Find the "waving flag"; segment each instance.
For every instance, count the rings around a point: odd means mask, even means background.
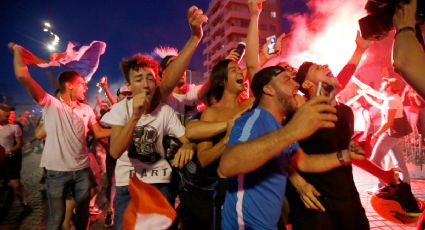
[[[26,49],[23,54],[24,63],[30,65],[35,65],[44,68],[54,66],[64,66],[70,69],[74,70],[79,73],[85,77],[86,81],[90,81],[92,76],[96,71],[98,67],[99,63],[100,55],[104,54],[106,47],[106,43],[101,41],[94,41],[87,45],[79,47],[76,43],[70,42],[68,43],[66,51],[62,53],[55,53],[51,54],[49,62],[38,57]]]
[[[164,229],[168,229],[172,224],[176,216],[176,212],[168,201],[156,187],[145,183],[139,180],[137,176],[133,176],[129,184],[129,189],[131,197],[131,200],[124,214],[124,223],[123,230],[131,230],[135,229],[139,230]]]

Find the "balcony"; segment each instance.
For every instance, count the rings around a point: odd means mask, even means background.
[[[251,19],[249,17],[249,13],[244,12],[232,11],[227,11],[226,13],[225,11],[224,17],[224,21],[227,22],[231,19],[235,18],[236,19],[242,19],[247,20]]]
[[[225,35],[226,37],[231,35],[232,34],[241,34],[245,36],[247,35],[248,29],[248,28],[239,27],[235,26],[231,26],[233,27],[226,27],[225,30]]]
[[[223,7],[228,7],[230,4],[235,3],[241,4],[243,5],[247,5],[247,1],[245,0],[224,0],[223,3]]]
[[[222,39],[218,38],[215,39],[215,40],[211,42],[210,46],[206,47],[203,51],[202,54],[205,55],[209,52],[215,48],[219,45],[221,44]]]

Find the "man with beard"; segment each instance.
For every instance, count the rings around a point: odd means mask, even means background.
[[[281,212],[288,174],[292,171],[291,166],[306,172],[322,172],[338,168],[343,165],[338,159],[349,162],[353,159],[362,159],[362,149],[357,145],[353,144],[351,150],[345,149],[328,154],[306,155],[296,142],[309,136],[321,128],[331,128],[335,126],[335,108],[326,104],[329,98],[319,97],[311,100],[298,109],[289,123],[284,126],[281,125],[282,119],[293,114],[296,108],[295,96],[299,86],[293,79],[295,73],[280,66],[272,66],[261,70],[254,76],[251,87],[255,100],[252,110],[246,113],[236,120],[230,135],[229,140],[223,152],[218,170],[219,174],[228,178],[228,186],[223,210],[222,229],[276,229]]]

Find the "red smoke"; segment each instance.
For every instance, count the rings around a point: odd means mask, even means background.
[[[293,23],[289,39],[288,47],[284,51],[286,54],[283,59],[290,63],[296,68],[305,61],[311,61],[320,64],[328,64],[335,75],[347,63],[355,49],[355,43],[356,33],[359,28],[357,20],[366,15],[364,8],[364,1],[354,0],[309,0],[307,4],[310,9],[311,13],[307,14],[297,14],[287,15],[288,19]]]

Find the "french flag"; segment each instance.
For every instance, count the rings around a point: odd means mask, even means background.
[[[101,41],[92,41],[89,45],[79,46],[73,42],[68,43],[66,51],[62,53],[51,53],[49,61],[40,58],[35,55],[26,49],[23,53],[24,64],[31,65],[38,66],[44,68],[55,66],[64,66],[77,72],[84,76],[87,82],[91,80],[91,78],[98,68],[100,56],[105,52],[106,47],[106,43]]]
[[[149,184],[144,183],[137,178],[137,176],[133,176],[130,181],[129,186],[129,191],[131,196],[131,200],[124,214],[123,230],[131,230],[135,229],[139,230],[164,229],[168,229],[172,224],[176,217],[176,212],[168,201],[161,192],[155,187]]]

